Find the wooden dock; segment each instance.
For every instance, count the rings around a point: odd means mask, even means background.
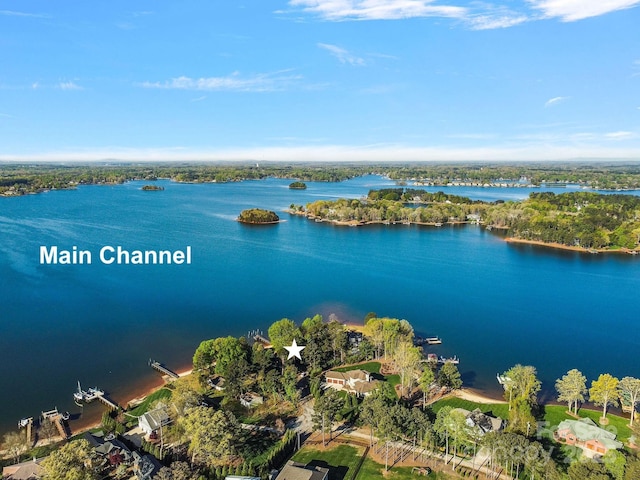
[[[63,422],[62,415],[58,412],[57,407],[52,410],[48,411],[43,411],[41,415],[42,420],[48,420],[54,424],[63,439],[69,438],[69,434]]]
[[[179,378],[179,375],[168,368],[159,362],[149,359],[149,364],[152,368],[161,373],[173,379],[175,379]]]
[[[33,441],[33,417],[22,418],[18,423],[18,428],[20,429],[25,428],[26,430],[26,438],[29,445],[32,445]]]
[[[437,336],[431,337],[426,337],[416,336],[413,341],[415,346],[430,345],[437,345],[442,344],[442,340],[438,337]]]
[[[248,339],[262,344],[264,348],[272,348],[272,346],[270,340],[264,336],[262,331],[258,330],[253,330],[248,333],[247,336]]]
[[[96,397],[99,401],[105,405],[111,410],[116,410],[119,408],[118,404],[111,400],[105,395],[107,394],[101,393],[103,394],[96,395]]]

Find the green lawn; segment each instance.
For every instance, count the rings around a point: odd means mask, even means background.
[[[149,395],[138,405],[127,413],[131,415],[136,417],[140,416],[145,413],[149,410],[151,404],[155,401],[161,399],[167,399],[172,395],[172,391],[167,388],[162,388]]]
[[[321,467],[330,468],[329,480],[351,480],[353,474],[364,452],[364,448],[360,447],[345,445],[338,445],[328,450],[321,450],[312,446],[305,446],[292,457],[294,461],[306,464],[310,464]],[[358,478],[369,478],[363,476]]]
[[[416,473],[412,475],[412,467],[395,467],[391,469],[385,474],[384,471],[384,465],[378,463],[368,458],[364,461],[356,480],[380,479],[399,480],[416,480],[420,479],[441,480],[446,480],[458,478],[439,472],[433,472],[426,476],[421,476]]]
[[[376,361],[355,365],[343,367],[332,369],[334,371],[341,372],[345,372],[353,370],[363,370],[372,373],[380,373],[381,363]]]

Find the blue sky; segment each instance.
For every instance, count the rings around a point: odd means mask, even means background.
[[[0,160],[391,160],[550,160],[580,158],[640,159],[640,0],[498,0],[491,2],[452,0],[354,0],[60,1],[0,0]]]

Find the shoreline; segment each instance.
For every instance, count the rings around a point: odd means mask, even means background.
[[[536,240],[521,239],[516,237],[505,237],[504,241],[508,243],[517,244],[538,246],[542,247],[568,251],[572,251],[582,253],[598,254],[601,253],[612,253],[636,255],[640,251],[621,248],[620,249],[598,248],[599,249],[575,246],[571,246],[553,242],[547,242]]]
[[[302,212],[287,210],[285,211],[291,215],[302,216],[308,220],[312,220],[317,223],[326,223],[338,226],[343,226],[356,227],[372,225],[413,225],[435,227],[441,227],[447,225],[463,225],[474,224],[477,222],[467,221],[428,222],[400,221],[387,221],[379,220],[366,222],[358,220],[335,220],[325,219],[312,215],[307,214],[307,212]]]

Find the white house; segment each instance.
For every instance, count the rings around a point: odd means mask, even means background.
[[[161,426],[169,425],[170,419],[167,413],[164,408],[157,408],[157,409],[147,412],[138,418],[138,424],[140,428],[145,434],[149,435],[159,430]]]

